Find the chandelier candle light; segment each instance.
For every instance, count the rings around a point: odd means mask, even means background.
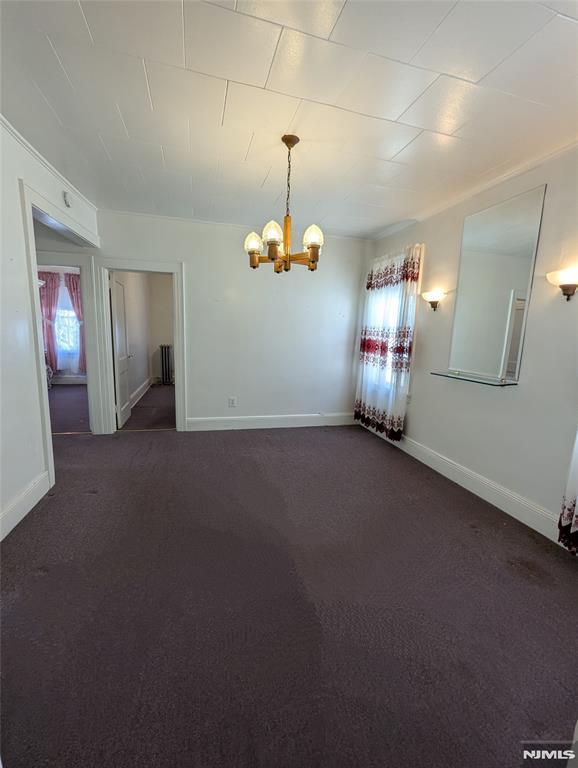
[[[303,238],[303,252],[291,254],[291,245],[290,184],[291,176],[291,150],[299,141],[299,137],[292,135],[284,135],[281,139],[288,151],[287,191],[286,202],[286,213],[284,220],[283,231],[277,222],[273,220],[266,224],[261,237],[255,232],[251,232],[245,239],[244,247],[249,256],[249,264],[252,269],[256,269],[260,263],[272,262],[274,266],[274,272],[279,274],[283,271],[289,271],[293,263],[307,266],[310,271],[316,271],[321,249],[324,243],[324,237],[320,228],[314,224],[309,226],[305,231]],[[267,247],[267,254],[262,256],[265,243]]]

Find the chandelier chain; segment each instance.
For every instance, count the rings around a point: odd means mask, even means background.
[[[291,170],[291,150],[289,147],[288,152],[288,162],[287,181],[287,185],[286,208],[286,215],[289,216],[290,214],[290,192],[291,186],[290,188]]]

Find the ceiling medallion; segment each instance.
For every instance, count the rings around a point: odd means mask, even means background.
[[[291,254],[291,225],[290,206],[291,150],[299,141],[299,137],[292,135],[284,135],[281,140],[288,149],[286,212],[283,230],[277,222],[273,220],[266,224],[261,237],[255,232],[251,232],[245,239],[244,247],[249,256],[249,264],[252,269],[256,269],[260,263],[273,263],[275,274],[290,270],[293,263],[307,266],[310,271],[316,271],[321,249],[324,243],[324,237],[320,228],[314,224],[310,225],[305,231],[303,238],[303,252]],[[264,242],[267,246],[267,255],[263,256]]]

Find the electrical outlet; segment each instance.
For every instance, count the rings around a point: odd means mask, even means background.
[[[228,407],[231,408],[236,408],[238,405],[238,400],[237,396],[229,396],[228,401]]]

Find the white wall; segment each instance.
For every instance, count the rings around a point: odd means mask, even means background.
[[[186,394],[187,424],[190,429],[278,424],[342,423],[352,417],[354,350],[357,328],[358,292],[367,251],[367,242],[355,239],[328,238],[316,273],[295,266],[289,274],[276,275],[267,264],[251,271],[243,249],[244,227],[195,223],[187,220],[99,211],[102,257],[133,259],[139,264],[166,259],[181,261],[185,264],[185,317],[188,390]],[[228,396],[238,397],[238,408],[228,408]]]
[[[148,273],[149,289],[149,305],[150,309],[149,320],[149,366],[150,376],[155,380],[161,378],[161,365],[159,344],[174,344],[173,317],[173,282],[172,275],[160,273]]]
[[[21,196],[20,179],[26,184],[38,203],[42,199],[44,209],[82,235],[97,242],[95,208],[17,135],[3,120],[0,127],[1,171],[1,341],[0,390],[1,394],[0,441],[2,474],[0,495],[2,533],[6,534],[48,489],[49,480],[40,403],[42,397],[36,366],[35,335],[37,330],[33,321],[32,303],[34,298],[33,277],[29,271],[25,235],[23,202]],[[67,210],[62,203],[62,190],[70,192],[73,208]]]
[[[421,290],[441,287],[447,290],[456,288],[463,217],[544,183],[548,184],[518,386],[499,388],[431,376],[430,372],[447,368],[448,363],[455,293],[450,293],[434,314],[424,300],[418,302],[415,349],[412,372],[411,399],[408,411],[406,449],[551,537],[556,537],[556,521],[564,489],[578,416],[578,298],[568,302],[545,279],[546,272],[578,263],[578,219],[576,207],[578,170],[578,151],[574,149],[378,243],[376,253],[386,253],[412,242],[424,242],[426,250]]]

